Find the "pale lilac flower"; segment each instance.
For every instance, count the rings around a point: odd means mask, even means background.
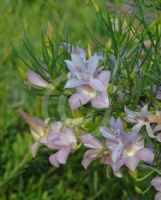
[[[28,70],[27,73],[27,75],[29,82],[35,86],[42,88],[47,88],[49,85],[49,83],[43,79],[40,75],[35,72],[31,70]]]
[[[99,60],[98,56],[94,55],[88,60],[83,60],[80,56],[75,54],[71,54],[72,60],[67,60],[65,61],[70,72],[70,78],[67,82],[65,86],[67,88],[75,88],[76,92],[76,93],[71,96],[69,100],[70,107],[73,109],[77,109],[78,108],[82,105],[84,105],[89,102],[91,102],[92,106],[96,108],[106,108],[109,106],[109,102],[107,92],[108,83],[110,79],[110,72],[108,71],[101,71],[97,69],[97,67]]]
[[[161,100],[161,86],[160,86],[157,93],[156,98],[156,99]]]
[[[107,160],[107,164],[111,164],[115,174],[120,176],[120,168],[122,165],[126,165],[130,170],[134,171],[138,165],[141,160],[148,162],[152,161],[154,159],[154,155],[153,154],[149,149],[145,148],[144,147],[144,140],[139,136],[138,136],[137,132],[131,131],[133,132],[128,132],[126,133],[124,129],[121,121],[118,117],[116,121],[113,117],[112,117],[109,123],[110,127],[111,128],[102,127],[101,126],[100,131],[105,138],[107,139],[106,142],[107,147],[111,150],[111,160]]]
[[[31,133],[35,142],[32,146],[31,149],[32,156],[35,157],[39,148],[41,144],[46,145],[47,143],[47,136],[49,129],[50,131],[50,126],[48,122],[48,119],[44,121],[38,118],[34,117],[32,117],[26,113],[20,110],[17,110],[17,111],[19,114],[30,127],[31,129]]]
[[[147,132],[150,137],[155,138],[154,133],[150,125],[152,123],[151,116],[153,116],[149,114],[148,109],[148,105],[145,105],[141,110],[140,112],[136,112],[131,110],[126,107],[125,106],[125,111],[127,115],[128,116],[124,118],[127,122],[132,123],[136,123],[136,124],[133,128],[133,130],[139,132],[142,127],[145,126]]]
[[[53,154],[49,157],[49,160],[52,165],[56,167],[59,167],[60,164],[66,164],[68,156],[72,151],[77,144],[77,140],[72,127],[66,127],[60,122],[54,122],[52,126],[52,131],[48,134],[47,141],[47,145],[50,149],[57,150],[57,152]]]
[[[98,158],[102,158],[106,155],[102,153],[104,152],[102,151],[106,148],[105,147],[100,141],[90,134],[85,134],[81,136],[81,140],[84,146],[88,148],[89,148],[84,155],[84,157],[82,161],[82,164],[86,170],[88,166],[89,166],[92,161]]]
[[[153,185],[157,191],[158,191],[160,192],[156,193],[154,200],[161,200],[161,177],[156,177],[151,181],[151,185]]]

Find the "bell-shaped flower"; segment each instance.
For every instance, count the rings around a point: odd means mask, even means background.
[[[77,144],[77,140],[72,127],[66,127],[60,122],[56,122],[52,124],[52,131],[48,134],[47,141],[47,145],[50,149],[57,150],[57,152],[53,154],[49,157],[49,160],[52,165],[56,167],[59,167],[60,164],[66,164],[68,156],[76,146]]]
[[[48,120],[42,121],[44,120],[38,119],[40,118],[33,117],[24,112],[20,110],[17,110],[17,111],[19,114],[30,127],[31,129],[31,133],[35,142],[32,146],[31,149],[32,156],[35,157],[39,148],[41,144],[46,145],[47,143],[47,136],[49,129],[50,131],[50,126],[48,122]]]
[[[104,151],[106,150],[107,151],[104,145],[95,137],[88,133],[86,134],[85,134],[81,136],[81,140],[84,146],[90,149],[86,151],[84,155],[84,157],[82,161],[82,164],[86,170],[88,166],[89,166],[92,161],[98,158],[104,159],[102,158],[108,153]]]
[[[67,60],[65,61],[70,72],[70,78],[67,82],[65,86],[67,88],[75,88],[76,93],[75,93],[69,98],[69,102],[70,106],[72,109],[76,109],[80,107],[81,105],[85,105],[86,103],[91,102],[92,106],[95,108],[106,108],[109,106],[109,102],[107,92],[108,83],[110,79],[110,72],[108,71],[102,71],[102,68],[98,69],[97,68],[99,61],[99,57],[96,55],[92,56],[89,60],[83,60],[80,56],[75,54],[71,54],[72,60]]]
[[[27,72],[27,76],[29,83],[30,83],[34,86],[38,87],[39,88],[47,88],[52,86],[46,81],[38,74],[35,72],[31,70],[28,70]]]
[[[144,140],[137,134],[138,133],[133,131],[131,132],[125,132],[121,121],[118,117],[116,121],[113,117],[112,117],[109,123],[110,127],[111,128],[102,127],[101,126],[100,131],[105,138],[107,139],[106,142],[107,147],[111,150],[111,165],[115,173],[116,174],[120,174],[120,168],[122,165],[126,165],[130,170],[134,171],[141,160],[148,162],[152,161],[154,159],[154,155],[153,154],[149,149],[145,148],[144,147]]]
[[[160,192],[156,193],[154,200],[161,200],[161,177],[156,177],[151,181],[151,185],[153,185],[156,190]]]

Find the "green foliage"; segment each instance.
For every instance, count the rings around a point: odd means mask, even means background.
[[[142,104],[142,102],[150,102],[150,106],[161,109],[161,105],[155,100],[155,92],[153,92],[153,85],[159,86],[161,82],[160,49],[161,51],[161,25],[159,16],[156,16],[152,22],[147,17],[147,13],[159,13],[160,5],[160,1],[137,1],[132,15],[121,11],[116,14],[106,7],[107,2],[103,1],[99,1],[99,6],[93,1],[80,0],[60,1],[47,0],[45,1],[18,0],[8,1],[0,0],[1,15],[1,40],[0,55],[1,59],[0,78],[0,99],[1,103],[0,112],[0,124],[1,128],[0,135],[0,199],[5,200],[34,200],[46,200],[50,199],[57,200],[76,200],[88,199],[90,200],[99,199],[103,200],[124,199],[152,199],[153,192],[143,193],[150,186],[142,183],[138,184],[133,175],[127,172],[123,180],[115,178],[108,169],[100,167],[99,163],[93,163],[91,168],[85,172],[80,164],[83,155],[83,151],[70,156],[68,164],[58,169],[53,168],[48,162],[48,153],[45,148],[41,150],[36,159],[31,159],[29,150],[32,143],[29,131],[25,124],[19,119],[14,110],[21,107],[26,110],[31,114],[45,118],[49,115],[53,120],[57,120],[61,118],[59,109],[62,109],[65,103],[67,106],[67,97],[71,94],[67,89],[65,92],[60,102],[59,96],[63,91],[67,71],[63,60],[68,57],[66,50],[60,49],[60,44],[65,41],[93,50],[103,51],[105,58],[104,66],[112,72],[112,77],[110,89],[111,97],[111,108],[105,112],[103,111],[96,112],[92,109],[88,110],[87,121],[83,128],[87,130],[95,130],[101,122],[106,123],[110,113],[117,116],[118,111],[121,113],[125,104],[135,109],[137,104]],[[44,95],[44,91],[40,91],[22,86],[22,79],[25,80],[25,71],[30,68],[34,70],[56,87],[55,92]],[[72,117],[66,105],[65,116]],[[85,106],[79,114],[82,116],[87,110]],[[46,108],[46,102],[49,107],[48,113],[43,112]],[[117,86],[116,91],[112,92],[113,86]],[[103,121],[98,115],[105,117]],[[138,175],[142,177],[145,171]],[[119,7],[123,5],[119,0]],[[146,42],[152,44],[147,47]],[[45,74],[49,73],[49,79]],[[29,92],[24,91],[24,87]],[[119,107],[117,103],[119,97]],[[30,36],[29,40],[26,35]],[[15,48],[13,51],[12,44]],[[59,106],[57,102],[61,103]]]

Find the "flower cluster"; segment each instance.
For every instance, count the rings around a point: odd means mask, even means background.
[[[44,145],[53,151],[53,154],[49,156],[49,161],[53,166],[58,167],[62,164],[66,164],[69,154],[73,153],[83,145],[87,150],[81,163],[86,170],[93,160],[99,159],[101,164],[110,166],[116,176],[120,177],[122,176],[121,167],[126,166],[129,170],[134,171],[141,161],[149,165],[153,163],[154,157],[153,149],[149,147],[149,143],[144,141],[147,138],[156,140],[157,142],[161,142],[161,113],[157,112],[155,114],[148,111],[148,105],[144,105],[139,112],[133,111],[125,107],[125,112],[126,116],[122,120],[120,117],[116,118],[112,117],[108,120],[107,126],[101,124],[98,129],[99,137],[97,138],[91,133],[84,130],[81,125],[79,128],[79,134],[76,133],[74,125],[59,121],[57,122],[52,122],[48,119],[44,121],[40,119],[32,117],[22,111],[18,110],[18,112],[31,127],[31,133],[35,141],[35,142],[31,149],[33,157],[37,155],[36,154],[40,145]],[[73,94],[69,98],[69,105],[72,111],[86,105],[86,104],[90,103],[93,108],[98,109],[105,109],[110,106],[110,102],[108,93],[108,89],[110,78],[110,72],[100,65],[103,58],[103,56],[99,54],[95,54],[88,58],[85,51],[78,47],[74,47],[70,45],[66,45],[67,49],[71,56],[71,60],[64,60],[69,71],[67,75],[67,80],[64,88],[72,90]],[[53,86],[42,78],[42,77],[33,71],[29,70],[27,73],[28,81],[37,88],[52,88]],[[160,178],[156,178],[152,181],[152,185],[160,192],[156,195],[156,199],[160,199],[161,194],[160,186],[161,182]],[[159,90],[157,94],[157,99],[161,99]],[[126,128],[132,123],[134,126],[129,129]],[[144,126],[146,127],[142,132]],[[146,132],[148,134],[142,134]]]

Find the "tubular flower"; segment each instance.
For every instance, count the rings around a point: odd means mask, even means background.
[[[35,141],[36,142],[32,145],[31,150],[32,156],[35,157],[39,148],[41,144],[46,145],[47,143],[47,136],[48,132],[50,129],[51,128],[48,122],[48,120],[44,121],[38,118],[34,117],[32,117],[26,113],[20,110],[17,110],[17,111],[19,114],[30,127],[31,129],[31,133]]]
[[[77,140],[74,134],[72,127],[64,127],[62,122],[56,122],[52,124],[52,129],[47,138],[47,145],[50,149],[57,150],[57,152],[53,154],[49,157],[49,160],[52,165],[56,167],[59,167],[60,164],[66,164],[69,153],[71,153],[74,148],[77,144]]]
[[[151,181],[151,185],[153,185],[156,190],[160,192],[156,193],[154,200],[160,200],[161,198],[161,177],[156,177]]]
[[[70,106],[72,109],[76,109],[85,104],[91,101],[92,106],[96,108],[106,108],[109,106],[109,102],[107,92],[108,83],[110,79],[110,72],[108,71],[102,71],[102,69],[98,70],[97,67],[100,58],[96,55],[92,56],[89,60],[85,60],[79,55],[72,53],[71,56],[72,60],[67,60],[65,61],[70,72],[68,75],[69,80],[67,82],[65,86],[67,88],[75,88],[76,93],[75,93],[70,97],[69,102]]]
[[[111,164],[112,167],[114,172],[116,176],[121,176],[120,169],[121,166],[126,165],[130,170],[134,171],[141,160],[148,162],[152,161],[154,159],[154,155],[153,154],[149,149],[145,148],[144,147],[144,140],[139,136],[138,136],[137,132],[132,131],[127,133],[125,132],[121,121],[118,117],[116,121],[113,117],[112,117],[109,123],[110,127],[111,128],[102,127],[101,126],[100,131],[102,134],[107,140],[106,139],[106,144],[108,148],[111,152],[111,160],[107,159],[107,164]]]
[[[85,134],[81,136],[81,140],[84,146],[88,148],[89,148],[84,155],[84,157],[82,161],[82,164],[86,170],[88,166],[89,166],[92,161],[98,158],[99,158],[103,159],[104,155],[105,157],[108,152],[106,151],[108,150],[104,151],[105,150],[105,146],[98,140],[95,137],[88,133],[89,134]]]

